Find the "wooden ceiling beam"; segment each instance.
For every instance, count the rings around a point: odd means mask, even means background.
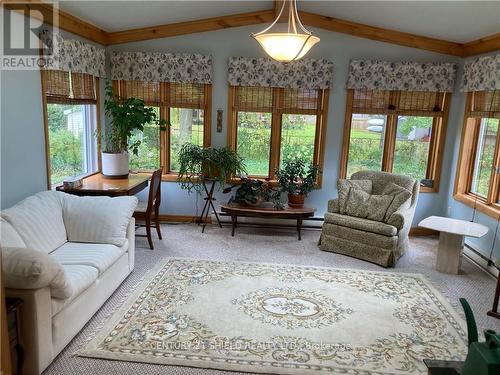
[[[300,11],[300,17],[303,23],[307,25],[331,31],[384,42],[446,54],[450,55],[459,56],[463,55],[461,44],[453,42],[422,36],[378,27],[358,23],[312,13]]]
[[[466,43],[462,44],[463,56],[466,57],[484,53],[496,51],[500,51],[500,32],[492,35],[485,37]]]
[[[123,43],[168,37],[204,32],[251,25],[263,23],[272,22],[274,18],[274,10],[259,11],[204,19],[192,21],[188,21],[163,25],[135,29],[117,32],[112,32],[108,33],[108,44],[119,44]]]
[[[67,31],[103,45],[107,45],[107,32],[88,22],[74,16],[68,13],[58,9],[58,20],[56,20],[57,25],[53,25],[63,30]],[[33,1],[22,4],[12,2],[3,2],[1,5],[10,10],[18,12],[22,14],[30,14],[30,16],[47,22],[47,20],[52,20],[52,15],[53,9],[52,5],[43,3],[38,1]],[[53,22],[48,22],[49,24],[53,24]]]
[[[114,32],[108,32],[88,22],[59,9],[58,28],[70,32],[103,45],[109,45],[197,33],[271,22],[275,19],[281,8],[282,0],[275,0],[273,9],[175,23]],[[500,33],[492,35],[463,44],[363,24],[326,16],[300,11],[300,16],[303,23],[309,26],[368,39],[455,56],[466,57],[500,50]],[[51,19],[47,15],[52,11],[51,4],[45,4],[39,0],[28,1],[19,8],[19,4],[11,0],[2,0],[2,6],[20,12],[27,10],[39,10],[42,16],[38,19]],[[32,16],[37,17],[37,13],[33,11]]]

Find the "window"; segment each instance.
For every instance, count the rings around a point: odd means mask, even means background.
[[[46,116],[47,175],[48,187],[59,185],[67,178],[83,176],[95,172],[99,169],[98,160],[98,147],[95,135],[98,128],[98,111],[97,107],[99,82],[98,78],[85,74],[60,71],[44,70],[42,74],[42,84],[44,96]]]
[[[249,175],[255,177],[274,179],[276,170],[286,158],[301,158],[309,162],[322,166],[325,136],[328,95],[328,90],[298,89],[241,86],[231,86],[229,96],[228,145],[238,153],[245,161]]]
[[[409,176],[421,181],[423,191],[438,191],[441,160],[441,151],[444,145],[444,137],[451,93],[376,90],[360,89],[348,90],[341,170],[341,177],[345,178],[360,170],[381,170]]]
[[[181,147],[186,143],[192,143],[204,147],[210,147],[210,119],[211,97],[211,84],[200,84],[130,81],[113,81],[113,89],[121,98],[128,98],[132,97],[144,100],[147,105],[154,108],[160,118],[167,121],[167,129],[161,129],[155,124],[146,125],[143,132],[138,132],[136,136],[141,142],[138,155],[130,157],[130,169],[137,171],[150,171],[163,167],[163,174],[171,174],[174,179],[179,168],[178,155]]]
[[[464,118],[464,126],[462,132],[462,138],[455,185],[454,197],[460,201],[495,217],[500,214],[499,196],[500,192],[500,176],[499,172],[500,160],[500,135],[499,131],[500,113],[500,91],[478,91],[468,93]]]

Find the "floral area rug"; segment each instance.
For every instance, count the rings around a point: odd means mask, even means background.
[[[85,357],[263,373],[289,374],[425,374],[426,370],[422,360],[426,358],[433,359],[464,360],[467,347],[463,321],[441,295],[422,275],[256,263],[224,262],[174,258],[157,267],[78,355]]]

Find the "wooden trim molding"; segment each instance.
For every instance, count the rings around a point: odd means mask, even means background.
[[[444,40],[422,36],[414,34],[387,29],[349,21],[322,15],[300,11],[300,17],[303,23],[311,26],[320,28],[331,31],[379,41],[441,53],[451,55],[462,56],[462,49],[461,44]]]
[[[108,33],[102,29],[86,21],[72,15],[62,10],[56,8],[55,11],[57,15],[55,22],[49,22],[49,24],[56,26],[63,30],[67,31],[103,45],[108,45]],[[52,20],[54,11],[53,4],[45,4],[40,1],[25,1],[25,3],[12,1],[10,2],[2,2],[2,6],[8,9],[24,14],[30,14],[31,17],[47,22],[47,20]],[[35,10],[39,12],[28,12],[31,10]]]
[[[253,12],[245,13],[202,19],[148,27],[134,29],[116,32],[111,32],[107,34],[109,45],[161,38],[190,34],[195,33],[219,30],[228,28],[245,26],[269,22],[272,22],[274,15],[274,10],[264,10]]]
[[[167,222],[188,223],[197,223],[199,218],[198,216],[188,215],[178,215],[164,214],[160,214],[159,217],[159,221],[162,222]],[[212,223],[211,217],[207,217],[207,218],[206,222],[210,224]]]
[[[409,233],[410,236],[430,236],[439,235],[439,232],[431,229],[418,227],[411,227]]]
[[[500,50],[500,32],[492,35],[488,36],[475,40],[462,44],[462,56],[465,57],[471,56],[484,53]]]
[[[110,45],[205,32],[272,22],[279,11],[282,0],[276,0],[273,4],[273,9],[267,9],[258,11],[180,22],[126,30],[112,32],[108,32],[80,18],[74,16],[62,10],[58,10],[58,26],[62,29],[103,45]],[[304,24],[326,30],[408,47],[426,50],[449,55],[464,57],[500,50],[500,33],[488,36],[465,43],[459,43],[363,24],[308,12],[300,11],[300,17]],[[19,2],[4,0],[2,6],[22,13],[25,9],[38,9],[42,15],[52,12],[51,4],[44,4],[40,1],[27,1],[19,7]]]

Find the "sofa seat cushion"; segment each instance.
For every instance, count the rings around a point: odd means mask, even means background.
[[[68,299],[51,299],[52,309],[52,317],[56,314],[87,289],[98,279],[98,271],[95,267],[84,265],[72,265],[68,264],[63,266],[64,270],[69,281],[72,287],[73,293]]]
[[[49,255],[54,258],[63,265],[81,265],[90,266],[96,269],[99,275],[106,271],[109,267],[115,263],[118,259],[126,250],[128,246],[128,241],[126,241],[125,246],[119,247],[109,244],[99,244],[87,243],[67,242]]]
[[[354,217],[340,214],[336,213],[325,213],[325,222],[335,224],[341,226],[360,230],[380,234],[386,236],[397,236],[397,228],[391,225],[382,222],[378,222],[362,218]]]
[[[48,254],[63,244],[67,241],[67,236],[63,218],[62,199],[64,193],[53,191],[44,191],[27,198],[10,208],[2,211],[1,215],[5,220],[11,224],[23,240],[26,246],[31,249],[44,252]]]

